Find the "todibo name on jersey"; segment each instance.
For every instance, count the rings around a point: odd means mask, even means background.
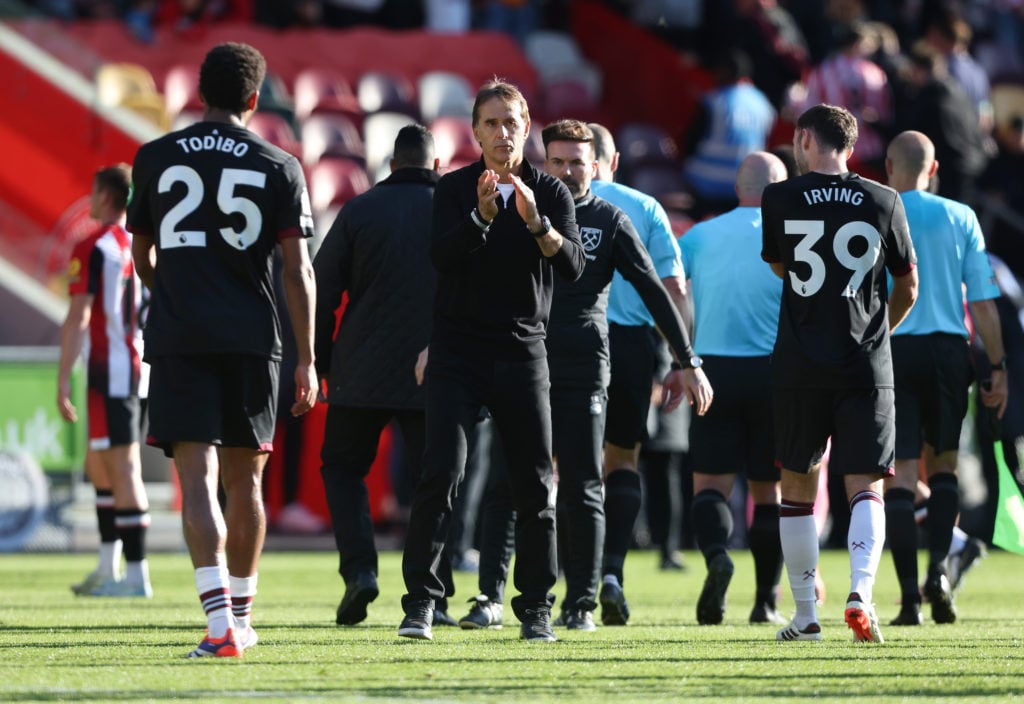
[[[219,135],[216,129],[211,134],[202,136],[183,137],[174,141],[187,154],[204,151],[218,151],[231,154],[237,157],[242,157],[248,152],[249,146],[248,142],[237,141],[230,137]]]
[[[864,199],[864,194],[862,191],[843,187],[828,187],[824,188],[815,188],[804,191],[802,193],[807,203],[811,205],[822,203],[849,203],[855,205],[861,205]]]

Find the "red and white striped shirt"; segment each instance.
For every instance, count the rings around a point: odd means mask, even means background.
[[[69,295],[88,294],[93,295],[89,331],[83,353],[87,360],[88,387],[112,398],[124,398],[134,395],[146,395],[146,386],[142,360],[143,344],[139,315],[143,299],[141,282],[135,273],[131,250],[131,237],[120,225],[102,226],[74,246],[69,266]]]

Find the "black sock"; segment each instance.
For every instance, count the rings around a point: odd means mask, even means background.
[[[126,562],[138,562],[145,559],[145,540],[146,530],[150,521],[148,512],[137,509],[124,509],[116,511],[116,520],[117,533],[123,543],[123,552]]]
[[[917,535],[918,529],[915,517],[914,492],[907,489],[896,488],[886,491],[884,496],[886,524],[886,534],[901,592],[903,604],[921,602],[918,584],[917,550],[918,546]]]
[[[96,512],[101,543],[113,543],[118,539],[118,535],[115,524],[115,513],[113,492],[110,490],[104,490],[96,489]]]
[[[633,529],[642,504],[641,478],[637,472],[620,468],[610,473],[605,481],[605,505],[606,527],[602,575],[613,574],[622,585],[624,560],[632,540]]]
[[[698,545],[708,565],[716,555],[727,552],[728,541],[733,529],[733,519],[731,509],[725,497],[717,490],[705,489],[696,495],[691,506],[691,511]]]
[[[929,532],[928,530],[929,569],[930,573],[943,564],[951,545],[952,535],[959,511],[959,491],[957,475],[948,473],[938,473],[929,478],[929,486],[931,493],[928,504]]]
[[[756,600],[758,604],[776,605],[776,589],[780,582],[783,563],[779,526],[779,504],[755,504],[752,521],[748,531],[748,542],[754,560],[756,585]]]

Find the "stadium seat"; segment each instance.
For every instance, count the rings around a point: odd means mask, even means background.
[[[543,114],[550,120],[556,120],[566,118],[579,119],[585,121],[593,121],[596,117],[599,105],[588,87],[583,83],[572,78],[567,78],[546,85],[544,89]]]
[[[565,33],[551,30],[535,30],[528,35],[524,49],[528,59],[537,71],[542,88],[572,80],[585,86],[588,94],[595,105],[601,100],[603,76],[599,68],[583,56],[573,36]]]
[[[678,165],[680,157],[678,146],[673,138],[662,128],[651,123],[631,122],[620,126],[615,138],[620,155],[620,164],[626,168],[631,168],[654,164],[671,164]]]
[[[95,80],[99,103],[108,106],[116,106],[122,104],[126,96],[133,95],[158,95],[156,83],[148,69],[141,65],[129,63],[104,63],[97,70]]]
[[[387,163],[393,151],[394,141],[398,132],[403,126],[415,122],[411,116],[400,113],[386,112],[378,112],[366,116],[363,126],[363,139],[365,147],[366,167],[367,172],[375,182],[382,176],[386,176],[388,172]]]
[[[361,115],[358,101],[347,79],[339,73],[324,69],[308,68],[301,71],[296,75],[293,88],[295,118],[301,122],[314,112],[330,112],[348,114],[357,118]]]
[[[382,111],[406,113],[414,117],[418,117],[419,110],[415,94],[415,88],[410,80],[404,76],[387,72],[371,71],[361,75],[357,88],[357,95],[359,104],[362,111],[367,114]]]
[[[168,112],[174,119],[184,110],[203,112],[203,105],[199,95],[198,81],[199,77],[199,67],[193,64],[178,64],[168,69],[163,84],[165,100]]]
[[[300,130],[300,137],[302,145],[302,157],[305,164],[311,166],[325,156],[340,156],[354,159],[361,162],[365,160],[365,149],[359,130],[349,117],[342,114],[316,113],[303,120]]]
[[[156,93],[142,93],[138,94],[129,94],[123,97],[120,103],[121,107],[126,108],[145,119],[157,127],[163,132],[169,131],[172,123],[167,111],[163,97]]]
[[[342,205],[353,197],[369,189],[370,183],[362,164],[351,159],[336,157],[330,157],[322,159],[309,169],[309,189],[311,204],[315,215],[334,205]]]
[[[276,113],[267,111],[258,111],[253,114],[248,126],[249,129],[271,143],[301,159],[303,155],[303,146],[296,137],[295,133],[290,124],[284,117]]]
[[[436,155],[442,167],[450,167],[454,161],[462,165],[475,161],[480,157],[481,149],[474,134],[470,118],[451,116],[441,116],[431,122],[429,128],[434,137]]]
[[[445,71],[432,71],[424,74],[418,79],[419,110],[422,120],[428,124],[438,117],[446,115],[463,116],[471,115],[475,92],[467,79],[459,74]]]

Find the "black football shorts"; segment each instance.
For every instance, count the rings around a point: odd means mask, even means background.
[[[655,349],[648,326],[626,326],[611,324],[609,328],[611,375],[608,391],[607,417],[604,437],[607,442],[622,448],[632,448],[646,438],[646,428],[655,363]]]
[[[112,398],[94,389],[89,389],[87,395],[88,417],[89,450],[105,450],[115,446],[128,445],[139,442],[140,436],[140,400],[136,395],[125,398]]]

